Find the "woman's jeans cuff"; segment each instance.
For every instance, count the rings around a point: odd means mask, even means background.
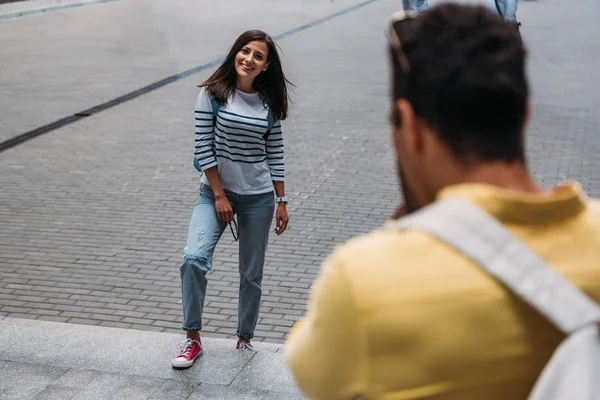
[[[243,334],[236,333],[237,337],[241,340],[249,340],[253,339],[254,335],[252,334]]]
[[[200,331],[202,330],[202,326],[196,327],[187,327],[184,325],[182,325],[182,329],[187,332],[194,331]]]

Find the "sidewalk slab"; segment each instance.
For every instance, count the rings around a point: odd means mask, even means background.
[[[70,324],[57,322],[6,318],[0,318],[0,399],[162,399],[279,399],[300,399],[284,360],[280,344],[256,343],[258,353],[240,352],[235,350],[235,340],[203,338],[205,353],[192,368],[185,370],[174,370],[169,363],[177,350],[183,335],[127,329]]]

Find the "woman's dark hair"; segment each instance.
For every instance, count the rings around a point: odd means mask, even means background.
[[[269,107],[275,120],[286,120],[288,112],[288,91],[286,86],[290,83],[284,75],[276,44],[269,35],[259,30],[250,30],[240,35],[237,39],[220,67],[203,83],[198,87],[206,87],[210,95],[221,104],[226,103],[228,98],[235,93],[237,75],[235,68],[235,59],[238,52],[251,41],[264,41],[268,47],[267,61],[269,65],[266,71],[260,73],[255,79],[253,85],[265,105]]]
[[[397,61],[392,53],[393,99],[404,98],[411,103],[416,114],[426,121],[457,158],[464,160],[515,162],[524,160],[522,129],[525,121],[528,98],[528,85],[525,73],[525,63],[526,53],[515,24],[505,21],[484,6],[468,6],[448,3],[435,7],[418,17],[411,39],[415,41],[407,54],[411,70],[407,77],[403,74]],[[391,119],[397,124],[401,123],[397,112]]]

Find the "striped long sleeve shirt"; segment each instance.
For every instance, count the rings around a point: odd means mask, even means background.
[[[220,107],[215,123],[213,123],[213,112],[210,98],[205,88],[202,88],[197,100],[195,110],[195,156],[202,170],[217,166],[223,188],[238,194],[259,194],[273,191],[273,181],[285,181],[285,155],[281,121],[275,121],[269,137],[265,141],[264,136],[268,128],[267,111],[258,93],[251,94],[238,91],[224,104]],[[209,184],[204,174],[201,183]]]

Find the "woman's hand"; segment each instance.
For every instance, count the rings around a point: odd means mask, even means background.
[[[275,232],[278,236],[282,234],[287,228],[288,223],[289,219],[285,203],[279,203],[277,208],[276,215],[276,227]]]
[[[229,223],[234,220],[234,215],[232,207],[226,196],[222,186],[222,183],[219,176],[217,167],[215,166],[203,171],[209,183],[209,185],[214,195],[216,212],[219,220]]]
[[[223,221],[228,223],[234,220],[234,215],[232,207],[226,196],[224,194],[221,196],[215,197],[215,206],[218,218]]]

